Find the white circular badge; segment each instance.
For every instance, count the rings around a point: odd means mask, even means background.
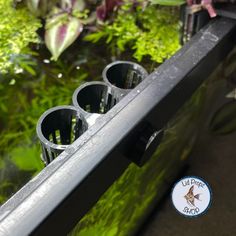
[[[172,202],[176,210],[181,214],[188,217],[195,217],[200,215],[206,212],[210,206],[211,202],[212,195],[210,187],[207,182],[200,178],[195,176],[186,176],[178,181],[173,188],[172,193]]]

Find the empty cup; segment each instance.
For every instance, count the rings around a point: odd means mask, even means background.
[[[40,140],[42,148],[42,158],[46,165],[50,163],[53,160],[62,152],[66,149],[66,147],[72,143],[87,130],[87,123],[83,117],[75,107],[71,106],[58,106],[50,109],[43,113],[39,120],[37,124],[37,135]]]
[[[147,71],[140,65],[139,64],[128,61],[115,61],[115,62],[108,64],[104,69],[102,74],[103,78],[104,81],[114,89],[114,95],[118,101],[122,99],[126,94],[130,92],[130,90],[136,87],[139,83],[145,79],[148,75]]]
[[[114,98],[112,90],[110,86],[103,82],[87,82],[75,90],[72,100],[73,100],[73,104],[84,116],[89,126],[94,124],[98,117],[110,110],[116,103],[116,99]]]

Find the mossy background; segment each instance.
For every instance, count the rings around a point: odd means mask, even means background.
[[[29,12],[27,8],[16,9],[13,7],[14,1],[12,0],[0,0],[0,14],[1,18],[0,27],[0,72],[5,73],[10,70],[16,71],[20,68],[28,69],[25,61],[31,64],[29,60],[29,55],[34,53],[28,48],[29,43],[39,43],[39,39],[37,33],[37,31],[41,26],[40,20],[38,19]]]

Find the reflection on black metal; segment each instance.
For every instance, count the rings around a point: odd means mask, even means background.
[[[147,150],[155,138],[159,135],[155,131],[162,129],[165,125],[190,97],[221,61],[232,49],[235,44],[234,37],[236,26],[236,21],[224,18],[219,18],[212,21],[195,35],[183,48],[151,74],[110,110],[100,118],[99,122],[90,127],[90,131],[83,134],[51,163],[37,176],[27,184],[0,208],[0,235],[8,236],[33,234],[34,235],[66,235],[96,202],[99,198],[109,187],[129,166],[131,157],[131,148],[135,146],[141,130],[147,128],[144,133],[150,135],[146,145]]]

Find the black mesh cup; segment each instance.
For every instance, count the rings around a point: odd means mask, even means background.
[[[114,98],[112,90],[110,86],[103,82],[87,82],[82,85],[76,89],[73,95],[72,102],[73,100],[73,105],[83,114],[89,126],[93,125],[97,119],[99,117],[103,114],[104,114],[112,108],[116,103],[116,99]]]
[[[43,113],[39,120],[37,124],[37,129],[36,127],[38,137],[41,143],[42,149],[42,158],[46,165],[56,158],[59,154],[65,150],[67,146],[71,144],[74,141],[87,130],[87,123],[83,117],[75,107],[71,106],[58,106],[50,109]]]
[[[108,64],[104,69],[102,74],[104,82],[111,86],[114,90],[114,95],[118,101],[120,100],[135,87],[148,76],[148,74],[146,70],[140,65],[139,64],[128,61],[115,61],[115,62]]]

